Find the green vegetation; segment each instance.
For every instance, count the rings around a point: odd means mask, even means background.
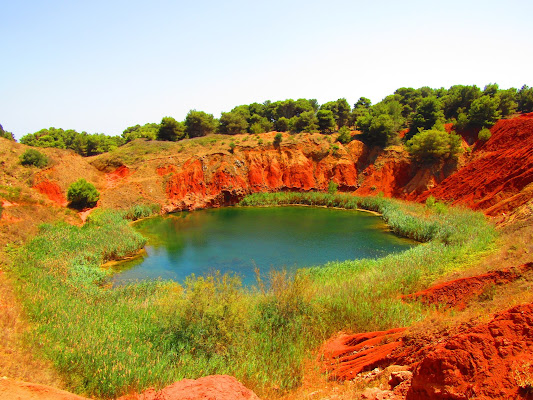
[[[39,168],[42,168],[48,165],[48,160],[47,156],[38,151],[34,149],[27,149],[20,157],[20,161],[22,165],[27,166],[35,166]]]
[[[473,101],[468,114],[469,124],[474,127],[491,127],[501,116],[499,109],[499,98],[486,95],[484,95]]]
[[[10,140],[15,141],[14,135],[10,132],[4,130],[4,129],[1,124],[0,127],[0,137]]]
[[[527,113],[529,112],[533,112],[533,87],[529,87],[525,84],[520,90],[517,95],[517,100],[518,104],[517,107],[519,111]]]
[[[128,220],[134,221],[154,215],[159,214],[161,210],[161,206],[158,204],[138,204],[133,206],[124,213],[123,217]]]
[[[380,212],[393,231],[427,243],[401,253],[381,258],[328,263],[324,266],[301,270],[292,277],[283,272],[272,273],[268,282],[258,281],[257,288],[244,289],[237,278],[228,276],[190,277],[183,286],[170,282],[152,282],[111,289],[105,283],[107,271],[99,267],[102,263],[133,254],[144,245],[144,239],[123,219],[128,216],[144,216],[151,211],[150,205],[126,212],[95,210],[83,227],[60,224],[43,226],[39,235],[16,254],[12,254],[14,272],[20,283],[20,296],[28,316],[35,325],[32,336],[42,350],[42,355],[52,360],[72,390],[95,396],[110,397],[151,386],[161,386],[185,377],[192,378],[214,373],[232,374],[260,393],[267,393],[274,385],[284,391],[301,384],[302,363],[323,340],[340,329],[358,331],[404,326],[425,317],[421,305],[402,303],[398,295],[419,290],[444,273],[460,268],[491,246],[495,233],[481,214],[462,209],[445,207],[444,212],[437,214],[431,208],[380,197],[355,197],[350,195],[318,193],[266,193],[247,196],[241,205],[272,205],[295,204],[365,209]]]
[[[27,145],[37,147],[50,147],[64,149],[70,149],[83,156],[90,156],[110,151],[124,144],[124,138],[117,136],[109,136],[102,134],[89,134],[85,132],[80,133],[74,130],[67,130],[52,128],[47,129],[43,129],[35,133],[26,135],[21,138],[20,142]]]
[[[386,147],[392,144],[401,144],[399,132],[405,131],[404,143],[422,130],[441,130],[444,123],[452,123],[457,131],[490,127],[499,119],[510,116],[517,112],[533,112],[533,89],[525,84],[519,91],[515,88],[501,89],[494,83],[490,83],[482,90],[474,85],[455,85],[448,89],[423,87],[417,89],[402,87],[373,106],[368,98],[360,97],[352,109],[345,98],[319,105],[316,99],[287,99],[273,102],[269,100],[234,107],[231,111],[221,113],[220,119],[202,111],[190,110],[184,121],[180,122],[171,117],[164,117],[160,124],[150,123],[128,127],[123,132],[121,137],[50,128],[22,137],[21,142],[32,146],[71,149],[84,157],[110,151],[136,139],[171,141],[200,137],[216,133],[233,135],[238,134],[255,134],[273,131],[298,133],[319,131],[326,135],[346,128],[359,129],[362,133],[358,138],[372,146]],[[9,132],[4,132],[0,125],[0,136],[13,138]],[[347,143],[348,135],[339,135],[341,143]]]
[[[478,134],[478,140],[482,141],[480,142],[485,142],[489,140],[491,137],[492,136],[490,130],[487,128],[482,128]]]
[[[413,116],[407,137],[407,139],[411,138],[421,130],[427,130],[432,129],[435,125],[444,121],[444,114],[439,99],[433,96],[422,99],[419,104],[416,110],[416,114]]]
[[[432,129],[430,130],[424,130],[413,136],[406,144],[407,151],[408,151],[412,158],[419,162],[433,163],[448,158],[455,157],[461,150],[461,140],[459,136],[453,133],[448,133],[442,130]]]
[[[339,134],[337,138],[337,141],[343,144],[347,144],[348,143],[352,140],[351,132],[349,128],[345,126],[343,126],[343,127],[339,129]]]
[[[334,116],[331,110],[324,109],[320,109],[317,113],[318,127],[321,133],[330,133],[334,131],[336,126]]]
[[[282,134],[281,133],[277,133],[274,138],[273,144],[275,145],[273,146],[279,147],[280,144],[283,138]]]
[[[330,181],[328,185],[328,193],[332,195],[337,193],[338,188],[338,184],[335,181],[331,180]]]
[[[222,113],[220,120],[219,131],[224,134],[230,134],[230,135],[246,133],[248,128],[248,123],[246,117],[243,113],[235,112],[230,112],[228,113]]]
[[[171,117],[164,117],[161,122],[161,123],[157,132],[157,140],[176,141],[185,138],[185,125]]]
[[[149,140],[156,140],[160,126],[161,125],[154,123],[148,123],[142,126],[138,124],[134,126],[126,128],[122,133],[122,137],[126,143],[136,139],[143,138]]]
[[[324,110],[331,111],[334,118],[334,128],[335,124],[339,129],[349,124],[351,117],[351,108],[349,104],[345,98],[341,98],[336,101],[327,102],[321,106],[319,111]]]
[[[218,120],[215,120],[213,116],[202,111],[191,110],[187,115],[184,123],[185,125],[185,131],[189,138],[205,136],[208,134],[215,132],[218,124]]]
[[[72,184],[68,187],[67,197],[72,207],[81,209],[86,207],[90,207],[94,206],[97,202],[99,198],[100,194],[99,193],[93,184],[88,182],[84,179],[80,179]]]
[[[364,141],[369,144],[384,147],[393,143],[397,133],[394,121],[392,117],[386,113],[375,116],[371,114],[367,114],[361,117],[357,121],[358,127],[362,132],[362,136]]]

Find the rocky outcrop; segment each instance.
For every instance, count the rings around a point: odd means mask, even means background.
[[[331,378],[336,380],[365,379],[365,371],[372,375],[384,374],[395,365],[404,365],[397,372],[390,375],[389,389],[376,389],[366,392],[365,398],[374,399],[380,398],[417,400],[518,399],[530,398],[533,388],[533,304],[524,304],[499,313],[489,323],[458,327],[457,332],[451,336],[446,330],[421,340],[410,340],[403,329],[349,335],[341,334],[329,340],[322,348],[323,365]]]
[[[477,326],[464,333],[454,336],[435,346],[434,350],[425,356],[415,369],[410,387],[406,400],[452,399],[465,400],[474,398],[483,399],[524,399],[533,386],[533,303],[515,307],[494,317],[491,322]]]
[[[46,196],[50,200],[60,206],[67,206],[67,200],[61,189],[57,183],[47,179],[43,179],[32,187],[38,191],[38,192]]]
[[[369,332],[351,335],[349,334],[341,333],[329,340],[323,345],[320,353],[323,358],[323,369],[328,372],[330,379],[341,381],[353,379],[360,373],[365,371],[369,371],[377,367],[393,365],[396,362],[390,356],[392,352],[402,345],[401,337],[406,328],[399,328],[386,331]]]
[[[533,270],[533,263],[531,262],[509,269],[492,271],[485,274],[455,280],[436,285],[422,291],[403,296],[403,300],[408,301],[419,301],[427,305],[434,305],[446,308],[454,308],[464,309],[469,301],[479,296],[490,285],[500,285],[509,283],[523,276],[524,273]]]
[[[472,160],[433,189],[415,198],[421,202],[431,195],[439,199],[455,204],[461,204],[474,209],[483,210],[487,215],[496,216],[508,213],[533,199],[533,113],[514,118],[498,121],[491,129],[491,138],[484,144],[477,145]]]

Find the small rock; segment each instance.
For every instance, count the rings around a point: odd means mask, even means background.
[[[404,381],[408,381],[412,379],[413,373],[410,371],[404,370],[406,371],[395,371],[391,373],[391,377],[389,381],[389,384],[392,389]]]

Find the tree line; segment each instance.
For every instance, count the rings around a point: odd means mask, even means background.
[[[406,130],[404,140],[408,150],[423,147],[422,142],[446,142],[446,146],[452,153],[458,146],[457,138],[442,135],[446,121],[453,123],[456,130],[478,129],[490,127],[499,119],[507,117],[517,112],[533,112],[533,89],[525,85],[520,88],[500,89],[497,84],[487,84],[483,90],[474,85],[455,85],[448,89],[423,87],[417,89],[402,87],[373,106],[368,98],[362,97],[352,106],[343,98],[320,105],[316,99],[291,99],[236,106],[228,112],[222,112],[219,119],[203,111],[190,110],[183,122],[169,116],[163,117],[160,123],[151,123],[127,127],[120,136],[112,136],[52,128],[25,135],[20,139],[21,143],[38,147],[54,147],[73,150],[84,157],[103,153],[136,139],[175,141],[218,133],[231,135],[248,133],[252,134],[272,131],[285,132],[320,132],[324,134],[339,132],[339,141],[345,143],[351,140],[350,128],[358,129],[363,133],[357,137],[368,144],[384,147],[399,142],[399,131]],[[13,140],[12,134],[3,130],[0,125],[0,135]]]

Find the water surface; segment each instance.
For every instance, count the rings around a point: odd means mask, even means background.
[[[265,275],[272,269],[286,269],[292,272],[299,268],[323,264],[329,261],[380,257],[391,253],[405,250],[413,246],[415,242],[392,234],[380,218],[369,213],[358,211],[308,207],[234,207],[186,212],[151,218],[140,221],[133,226],[149,239],[143,256],[120,264],[120,271],[113,276],[113,284],[122,284],[137,280],[163,278],[182,282],[190,274],[203,275],[217,271],[235,273],[241,276],[245,285],[255,284],[255,266]]]

